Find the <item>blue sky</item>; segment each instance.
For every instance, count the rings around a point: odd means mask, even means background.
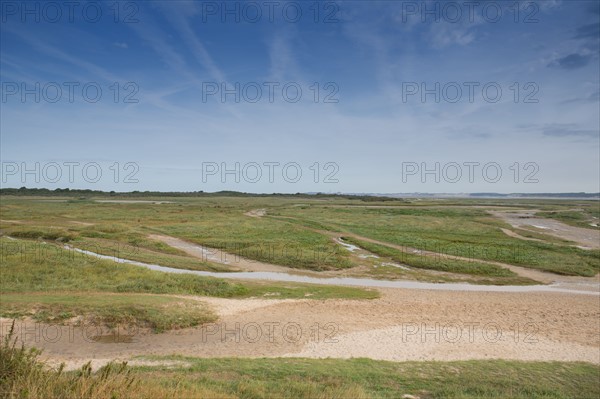
[[[481,1],[471,8],[464,2],[401,1],[295,2],[213,2],[159,1],[51,3],[2,1],[0,79],[2,83],[1,128],[2,187],[68,187],[122,191],[141,190],[284,192],[600,192],[599,38],[600,17],[598,1],[535,1]]]

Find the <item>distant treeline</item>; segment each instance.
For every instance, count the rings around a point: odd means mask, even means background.
[[[404,201],[401,199],[381,196],[338,194],[318,193],[310,194],[306,193],[286,194],[279,193],[263,194],[248,193],[233,191],[203,192],[205,191],[177,192],[143,191],[121,192],[112,191],[108,192],[99,190],[59,188],[52,190],[44,188],[30,188],[23,187],[19,188],[0,188],[0,195],[29,196],[64,196],[84,198],[93,197],[107,197],[130,198],[153,197],[270,197],[317,198],[358,199],[364,201]]]

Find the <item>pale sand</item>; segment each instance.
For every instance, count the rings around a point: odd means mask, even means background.
[[[141,355],[178,355],[204,357],[331,357],[335,358],[364,357],[383,360],[459,360],[492,358],[549,361],[581,361],[600,364],[600,307],[596,296],[547,293],[460,292],[390,289],[382,289],[382,298],[374,300],[307,300],[230,299],[190,297],[209,304],[220,316],[218,322],[204,326],[157,334],[142,332],[136,333],[130,343],[99,343],[85,338],[81,328],[62,326],[59,339],[48,339],[56,336],[57,329],[38,324],[37,334],[32,321],[20,322],[17,336],[24,339],[28,346],[36,346],[44,350],[44,356],[55,363],[64,361],[72,368],[94,358],[100,365],[111,359],[122,360]],[[3,319],[3,332],[7,331],[8,320]],[[456,341],[456,334],[460,329],[462,336]]]
[[[257,209],[249,211],[245,213],[243,214],[250,217],[262,217],[266,215],[266,210],[264,209]]]
[[[600,351],[598,347],[570,343],[556,342],[533,334],[533,326],[528,328],[527,331],[518,333],[514,330],[503,331],[492,325],[486,330],[471,325],[455,324],[442,325],[433,323],[422,325],[418,323],[373,330],[356,332],[337,337],[337,342],[310,342],[299,352],[285,355],[291,357],[326,358],[353,358],[360,357],[391,361],[413,361],[495,359],[505,359],[527,361],[581,361],[600,364]]]
[[[487,211],[492,215],[501,219],[514,227],[521,228],[534,227],[539,229],[543,229],[543,233],[574,242],[586,248],[595,249],[600,249],[600,229],[590,229],[572,226],[566,224],[554,219],[536,217],[535,214],[540,210],[520,210],[518,211]]]

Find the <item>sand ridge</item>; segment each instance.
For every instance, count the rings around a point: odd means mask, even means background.
[[[30,320],[17,322],[18,336],[28,344],[43,349],[45,357],[57,362],[65,361],[72,366],[91,359],[126,359],[141,355],[178,355],[204,357],[332,357],[337,358],[360,357],[394,361],[411,360],[458,360],[494,358],[528,360],[582,361],[600,364],[600,310],[597,297],[554,293],[526,293],[458,292],[392,289],[381,289],[382,297],[374,300],[273,300],[261,298],[234,299],[191,297],[210,305],[219,315],[218,321],[203,326],[155,334],[145,331],[134,334],[131,342],[95,342],[84,335],[80,327],[61,326],[61,338],[53,341],[44,338],[44,327],[48,336],[58,328],[36,324]],[[2,319],[2,331],[6,333],[9,320]],[[38,328],[38,335],[30,333]],[[455,339],[460,330],[461,339]]]

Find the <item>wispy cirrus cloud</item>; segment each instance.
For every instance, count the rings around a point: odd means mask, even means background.
[[[586,96],[568,99],[561,102],[561,104],[582,103],[595,103],[600,101],[600,90],[596,90],[596,91]]]
[[[179,34],[190,50],[190,53],[197,61],[208,73],[211,78],[218,81],[223,82],[227,80],[224,72],[218,66],[196,34],[190,22],[195,17],[199,16],[198,3],[187,1],[183,1],[177,8],[168,3],[158,2],[157,5],[164,14],[171,25]]]
[[[520,129],[525,131],[534,132],[550,137],[567,137],[590,138],[600,139],[600,129],[585,127],[577,123],[550,123],[548,124],[528,124],[519,126]]]
[[[37,51],[69,65],[75,67],[82,69],[103,80],[110,82],[120,81],[121,79],[107,69],[78,56],[72,54],[67,51],[48,43],[29,31],[15,28],[10,25],[4,27],[5,31],[16,36]],[[66,73],[71,74],[73,70],[67,70]]]
[[[562,57],[561,57],[553,61],[548,65],[551,67],[558,67],[567,70],[573,70],[578,69],[584,67],[589,64],[592,58],[591,54],[572,53]]]

